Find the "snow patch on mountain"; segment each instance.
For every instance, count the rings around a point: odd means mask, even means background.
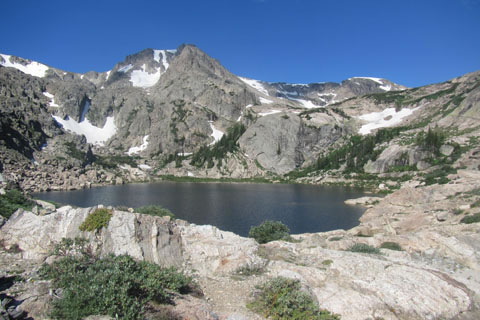
[[[288,96],[297,96],[299,95],[297,91],[291,91],[293,92],[285,91],[277,90],[277,92],[283,95]]]
[[[268,96],[269,96],[268,92],[261,82],[257,80],[240,77],[238,78],[251,87]]]
[[[211,135],[214,139],[214,141],[209,145],[212,145],[219,141],[223,136],[224,134],[225,133],[220,130],[216,129],[213,124],[212,121],[209,121],[210,127],[212,129],[212,133]]]
[[[303,106],[304,107],[308,109],[315,108],[319,108],[323,106],[320,106],[316,105],[311,101],[302,99],[290,98],[288,99],[295,101],[300,102]]]
[[[142,145],[141,145],[137,147],[133,147],[129,148],[127,154],[131,156],[131,155],[144,151],[148,147],[148,143],[149,135],[147,135],[143,137],[143,141]]]
[[[386,84],[388,85],[383,85],[379,87],[381,89],[387,91],[391,91],[392,87],[393,86]]]
[[[160,68],[158,68],[156,72],[152,73],[148,73],[146,70],[146,64],[143,64],[142,69],[140,70],[134,70],[131,72],[131,76],[130,81],[131,81],[133,86],[136,87],[148,88],[156,84],[160,78],[161,74]]]
[[[87,142],[98,145],[103,146],[105,142],[111,138],[117,131],[117,128],[114,122],[114,117],[107,117],[106,122],[103,128],[96,127],[90,123],[88,119],[86,119],[82,122],[78,122],[71,118],[63,119],[60,117],[52,115],[56,122],[62,125],[64,129],[79,135],[85,135]]]
[[[383,83],[381,78],[369,77],[351,77],[353,78],[349,78],[348,80],[357,79],[366,79],[374,81],[382,85],[385,83]]]
[[[166,72],[167,68],[168,70],[169,64],[167,60],[167,57],[166,52],[170,51],[168,50],[154,50],[154,60],[159,63],[160,63],[160,55],[162,55],[162,63],[165,69]]]
[[[328,93],[318,93],[318,96],[322,97],[325,96],[333,96],[334,99],[337,95],[337,93],[330,92]]]
[[[394,108],[388,108],[380,112],[374,112],[367,114],[358,116],[359,119],[368,122],[359,129],[359,133],[363,135],[370,134],[374,130],[378,128],[389,127],[399,124],[405,118],[421,107],[417,107],[412,109],[404,108],[397,112]]]
[[[150,166],[145,164],[141,164],[137,166],[140,168],[140,169],[145,171],[146,170],[150,170],[153,168]]]
[[[10,55],[2,54],[0,54],[4,61],[0,62],[1,65],[5,67],[11,67],[17,69],[23,73],[38,77],[45,77],[46,73],[49,69],[49,67],[40,63],[33,61],[26,65],[20,64],[22,63],[12,62],[10,61],[11,57]]]
[[[258,114],[263,117],[264,116],[266,116],[282,112],[281,110],[269,110],[271,111],[260,113]]]
[[[126,73],[127,72],[130,70],[134,67],[132,64],[128,64],[128,65],[122,67],[118,69],[118,72]]]
[[[55,103],[54,96],[54,95],[49,93],[49,92],[45,91],[47,92],[43,92],[43,96],[44,95],[52,101],[49,102],[49,106],[52,107],[60,107],[59,105]]]
[[[264,97],[259,97],[260,102],[263,104],[269,104],[273,103],[273,101],[268,99],[262,98]]]
[[[184,157],[194,154],[190,152],[180,152],[176,154],[178,155],[176,156],[180,156]]]

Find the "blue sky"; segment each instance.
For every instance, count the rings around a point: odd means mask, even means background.
[[[301,83],[332,81],[338,82],[353,76],[366,76],[381,77],[412,87],[443,81],[480,69],[480,0],[406,0],[398,1],[382,0],[178,0],[174,1],[74,0],[51,1],[47,0],[2,0],[0,52],[24,57],[73,72],[106,71],[129,55],[147,48],[172,49],[183,43],[194,44],[211,56],[217,59],[229,70],[235,74],[262,80]]]

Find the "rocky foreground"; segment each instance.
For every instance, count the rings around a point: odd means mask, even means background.
[[[480,315],[480,223],[466,224],[459,222],[464,216],[480,212],[475,203],[479,199],[480,175],[479,171],[459,170],[446,185],[419,186],[407,185],[394,193],[376,201],[362,201],[375,204],[364,213],[359,226],[348,231],[340,230],[323,233],[295,235],[296,242],[276,241],[261,245],[252,240],[209,226],[200,226],[177,220],[115,210],[108,227],[95,234],[79,231],[79,226],[95,208],[79,208],[65,207],[41,211],[43,215],[19,210],[2,226],[0,236],[3,247],[0,257],[2,276],[21,274],[27,281],[13,284],[6,293],[20,303],[17,308],[25,311],[34,319],[45,319],[49,309],[48,305],[56,298],[56,293],[50,289],[48,282],[39,280],[35,273],[54,245],[64,237],[83,237],[88,238],[99,253],[129,254],[137,259],[151,261],[163,266],[176,266],[195,276],[204,294],[203,297],[178,298],[173,309],[180,317],[191,319],[263,319],[245,307],[256,285],[276,276],[299,279],[305,288],[316,297],[320,306],[340,315],[342,319],[478,319]],[[355,243],[363,243],[378,248],[385,242],[397,243],[403,251],[380,249],[380,255],[346,251]],[[244,270],[256,270],[254,276]]]

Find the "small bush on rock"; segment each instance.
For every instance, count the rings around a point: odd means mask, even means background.
[[[362,243],[356,243],[347,249],[347,251],[364,253],[375,254],[379,254],[381,253],[379,249],[369,245]]]
[[[260,225],[252,227],[249,232],[249,237],[255,239],[258,243],[263,244],[271,241],[280,240],[290,240],[290,230],[286,225],[279,221],[273,221],[267,220]]]
[[[262,264],[253,264],[251,265],[245,265],[240,267],[236,269],[235,274],[245,276],[257,276],[263,274],[266,270],[266,266]]]
[[[18,190],[13,189],[6,191],[5,195],[0,195],[0,215],[5,218],[9,218],[17,209],[22,208],[27,210],[31,210],[34,205],[34,202],[26,198],[23,193]]]
[[[381,248],[392,250],[399,251],[403,251],[402,247],[398,243],[394,242],[383,242],[380,247]]]
[[[106,228],[112,216],[112,211],[108,209],[104,208],[97,208],[93,213],[89,214],[85,220],[78,228],[82,231],[90,231],[90,232],[99,230],[104,227]]]
[[[90,315],[108,315],[117,319],[143,319],[146,304],[150,302],[159,303],[170,303],[174,292],[181,293],[187,293],[191,288],[192,280],[172,268],[163,268],[155,264],[147,262],[138,262],[128,255],[115,256],[111,255],[101,258],[83,254],[70,254],[78,251],[74,248],[76,241],[65,241],[58,247],[59,251],[67,254],[50,265],[43,265],[39,272],[42,278],[51,280],[54,287],[63,289],[62,298],[55,300],[51,317],[55,319],[82,319]],[[82,246],[86,243],[81,241]]]
[[[135,212],[154,216],[161,216],[159,217],[168,216],[172,218],[172,220],[176,216],[169,210],[160,206],[156,205],[150,205],[148,206],[143,206],[135,209]]]
[[[478,214],[470,215],[466,216],[459,221],[462,223],[468,224],[480,222],[480,213],[476,213]]]
[[[339,316],[331,313],[327,310],[322,310],[318,306],[307,292],[301,290],[301,283],[297,280],[278,277],[272,279],[264,284],[257,287],[258,291],[254,295],[254,301],[247,305],[249,308],[269,318],[276,320],[336,320],[341,318]]]

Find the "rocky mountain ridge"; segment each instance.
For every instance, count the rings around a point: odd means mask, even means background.
[[[383,79],[373,78],[351,78],[340,83],[318,83],[306,85],[262,82],[233,75],[216,61],[194,46],[184,44],[175,50],[158,50],[148,49],[128,57],[108,71],[77,74],[60,70],[35,62],[3,54],[0,58],[0,71],[3,76],[2,88],[4,105],[8,111],[12,105],[35,105],[39,112],[29,109],[22,110],[29,117],[42,116],[35,130],[48,132],[31,145],[32,137],[20,132],[22,139],[14,146],[8,141],[6,153],[18,152],[26,158],[25,167],[30,159],[41,166],[45,163],[62,162],[62,154],[74,153],[83,160],[83,166],[92,164],[94,158],[83,156],[90,152],[99,156],[120,158],[117,169],[133,163],[150,167],[161,174],[193,174],[202,176],[201,170],[209,177],[230,176],[242,179],[268,173],[283,174],[303,165],[306,160],[315,158],[316,154],[344,134],[342,114],[336,114],[324,119],[325,126],[311,126],[297,117],[303,110],[327,106],[358,95],[406,88]],[[248,130],[240,142],[242,152],[231,153],[223,162],[226,166],[218,165],[218,158],[215,162],[215,168],[196,168],[189,166],[184,157],[216,142],[235,124],[243,124]],[[262,128],[277,121],[280,113],[288,133],[256,131],[255,124]],[[137,173],[112,170],[127,181],[139,176],[149,176],[149,172]],[[74,145],[67,141],[67,147],[62,147],[64,138],[72,134],[83,135],[87,141],[77,138],[66,138],[78,142]],[[261,150],[262,145],[274,146],[275,150]],[[71,167],[71,156],[63,167]],[[84,183],[71,182],[79,188]],[[185,169],[177,170],[180,162]],[[44,147],[54,145],[56,150]],[[41,189],[52,189],[44,185]],[[265,139],[275,139],[275,143]],[[283,155],[276,154],[279,149]],[[133,159],[123,160],[126,156]]]

